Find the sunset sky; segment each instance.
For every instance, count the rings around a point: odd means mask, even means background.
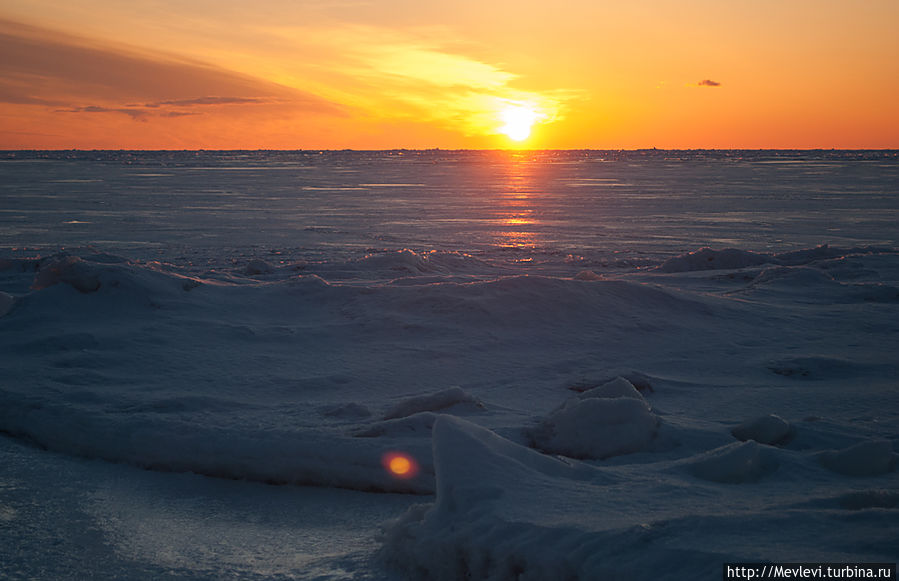
[[[568,148],[899,148],[899,0],[753,0],[636,0],[632,1],[424,0],[0,0],[0,149],[205,149]]]

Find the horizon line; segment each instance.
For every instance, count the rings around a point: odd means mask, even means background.
[[[417,148],[400,147],[392,148],[361,149],[353,148],[263,148],[209,149],[205,148],[167,149],[140,149],[120,148],[116,149],[100,148],[0,149],[0,153],[83,152],[139,152],[150,153],[173,152],[356,152],[364,153],[379,152],[430,152],[434,151],[453,152],[612,152],[646,152],[657,151],[680,152],[731,152],[736,151],[759,152],[769,151],[774,152],[824,152],[828,151],[857,152],[899,152],[899,146],[878,148],[800,147],[744,148],[739,147],[725,148],[659,148],[655,147],[637,148],[465,148],[443,148],[439,147]]]

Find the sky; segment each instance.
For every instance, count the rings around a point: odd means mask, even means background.
[[[646,148],[899,148],[899,0],[633,0],[614,2],[599,0],[171,0],[0,0],[0,149],[228,149],[559,148],[627,149]]]

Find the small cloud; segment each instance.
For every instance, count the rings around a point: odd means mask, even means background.
[[[223,97],[210,96],[198,98],[163,101],[158,103],[148,104],[147,107],[157,107],[161,105],[183,106],[206,105],[246,104],[264,104],[270,102],[267,100],[256,98],[228,97]]]
[[[717,87],[721,85],[722,84],[718,82],[713,80],[707,79],[705,79],[696,84],[698,85],[696,86],[704,87],[702,86],[711,87]]]
[[[59,109],[58,112],[73,113],[117,113],[127,115],[134,119],[143,119],[147,113],[141,109],[123,108],[113,108],[98,106],[85,106],[83,107],[76,107],[68,109]]]
[[[73,107],[65,109],[57,109],[58,112],[73,113],[115,113],[127,115],[136,120],[145,120],[150,116],[164,117],[168,118],[198,115],[202,112],[180,109],[169,109],[173,107],[187,108],[199,106],[237,104],[267,104],[272,102],[271,100],[256,98],[228,97],[200,97],[200,98],[169,100],[143,104],[129,104],[123,107],[109,107],[96,105]]]

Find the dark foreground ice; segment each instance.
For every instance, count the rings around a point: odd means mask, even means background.
[[[717,577],[726,561],[896,562],[898,537],[899,347],[899,161],[889,152],[660,152],[98,153],[7,154],[0,240],[0,457],[0,560],[7,578],[188,579],[675,579]],[[394,475],[385,459],[401,454],[411,459],[409,472]]]

